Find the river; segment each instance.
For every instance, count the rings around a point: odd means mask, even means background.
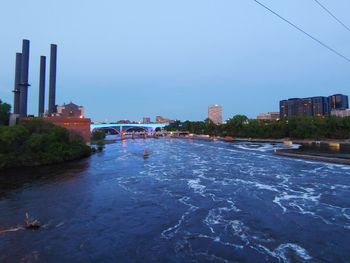
[[[53,166],[2,171],[0,177],[0,230],[22,225],[26,211],[34,219],[38,219],[43,225],[38,231],[21,230],[10,232],[3,231],[0,235],[0,262],[350,262],[350,166],[346,166],[292,159],[272,155],[273,149],[280,145],[194,141],[176,139],[137,139],[106,145],[105,151],[85,160]],[[145,148],[151,153],[148,159],[142,158]]]

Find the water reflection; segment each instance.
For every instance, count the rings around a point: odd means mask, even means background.
[[[90,164],[90,160],[87,159],[61,164],[37,167],[29,167],[8,169],[0,172],[0,199],[13,190],[28,186],[35,184],[52,184],[72,180],[85,172],[89,168]]]

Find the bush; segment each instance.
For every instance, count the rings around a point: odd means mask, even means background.
[[[101,140],[97,142],[97,149],[99,152],[103,151],[104,147],[105,147],[105,143]]]
[[[91,136],[91,140],[93,141],[97,141],[104,140],[106,135],[105,136],[105,132],[100,130],[96,131],[94,131]]]
[[[70,131],[64,128],[56,126],[41,119],[33,119],[12,127],[0,127],[0,169],[3,168],[21,166],[28,166],[57,163],[81,158],[89,156],[91,153],[91,148],[84,143],[79,137],[70,135]]]

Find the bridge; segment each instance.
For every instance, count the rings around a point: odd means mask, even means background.
[[[116,134],[120,134],[132,132],[141,132],[152,133],[156,131],[161,130],[166,126],[169,124],[167,123],[162,124],[156,123],[146,124],[122,123],[114,124],[110,123],[108,124],[91,124],[90,127],[90,131],[93,132],[97,130],[102,130],[106,132]]]

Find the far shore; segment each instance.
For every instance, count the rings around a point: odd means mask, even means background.
[[[260,138],[242,138],[220,137],[212,137],[204,135],[194,135],[192,136],[168,136],[171,138],[197,139],[200,140],[215,141],[217,140],[231,142],[244,142],[267,143],[289,143],[302,145],[315,144],[338,144],[350,146],[350,139],[343,140],[333,139],[322,139],[318,140],[308,139],[298,139],[286,138],[276,139],[270,138],[266,139]]]
[[[285,144],[286,142],[290,142],[290,144],[308,145],[315,144],[337,144],[349,147],[350,145],[349,140],[317,140],[319,141],[313,140],[294,140],[289,138],[277,139],[263,139],[241,138],[237,138],[229,140],[222,138],[210,138],[212,137],[205,138],[201,138],[196,136],[186,137],[190,139],[212,140],[210,141],[216,140],[234,142],[241,142],[264,143],[271,143],[275,144],[276,143]],[[298,152],[297,150],[292,151],[289,149],[283,149],[279,150],[276,150],[273,154],[286,157],[302,159],[306,160],[319,161],[338,164],[350,165],[350,159],[348,158],[333,157],[325,156],[320,153],[316,155],[311,153]]]
[[[350,159],[344,158],[334,157],[330,157],[319,155],[308,154],[302,153],[292,152],[287,149],[281,149],[283,150],[278,150],[274,152],[275,155],[293,158],[303,159],[306,160],[319,161],[331,163],[347,165],[350,165]]]

